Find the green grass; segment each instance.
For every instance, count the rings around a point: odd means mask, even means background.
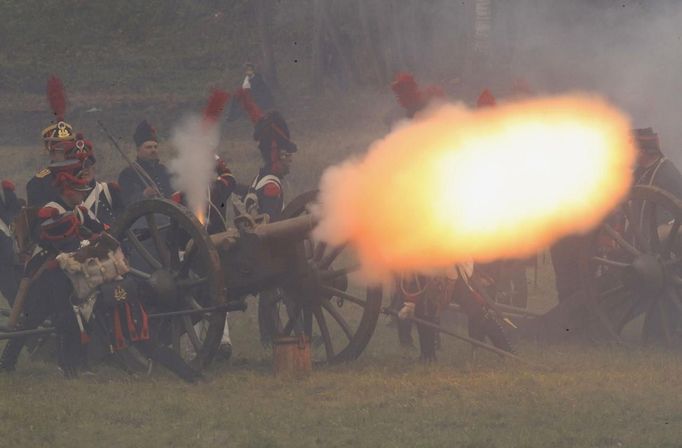
[[[425,366],[417,363],[416,352],[403,352],[395,346],[394,334],[382,323],[366,354],[354,364],[316,369],[310,378],[297,381],[278,380],[270,374],[269,352],[259,349],[245,351],[241,342],[248,335],[235,333],[237,351],[232,365],[217,364],[206,373],[210,382],[196,386],[185,385],[167,374],[157,373],[151,377],[130,378],[119,372],[101,367],[96,377],[71,381],[62,379],[51,365],[23,362],[15,375],[0,377],[0,446],[251,446],[255,447],[300,446],[374,446],[561,447],[590,446],[675,447],[682,441],[682,409],[678,401],[682,391],[682,361],[677,354],[655,351],[629,352],[611,349],[568,347],[543,348],[522,347],[526,356],[551,366],[551,372],[537,371],[480,354],[475,363],[468,362],[468,348],[446,342],[439,364]]]

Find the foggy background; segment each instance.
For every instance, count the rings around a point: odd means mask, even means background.
[[[201,104],[212,86],[234,89],[242,83],[244,61],[254,61],[274,91],[278,107],[304,130],[307,125],[319,126],[327,111],[332,114],[348,110],[359,121],[382,120],[378,112],[396,105],[388,86],[396,70],[412,71],[421,84],[439,83],[451,97],[472,103],[483,88],[490,87],[499,100],[512,94],[514,84],[525,83],[533,94],[586,90],[603,94],[632,115],[634,127],[652,126],[660,132],[664,152],[680,164],[682,159],[678,149],[682,134],[677,122],[682,56],[679,25],[682,19],[682,2],[674,0],[163,0],[98,0],[20,1],[0,0],[4,18],[0,30],[0,144],[39,145],[37,134],[51,119],[44,97],[45,81],[52,72],[63,78],[71,105],[67,117],[81,128],[94,129],[94,118],[102,118],[126,139],[138,120],[150,114],[164,136],[182,113]]]

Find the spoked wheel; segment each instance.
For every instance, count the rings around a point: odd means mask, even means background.
[[[381,307],[382,295],[380,287],[367,287],[357,276],[359,265],[346,247],[329,247],[308,237],[297,246],[299,260],[304,264],[305,278],[284,286],[268,306],[272,306],[276,317],[271,334],[287,335],[304,334],[310,338],[314,361],[332,364],[356,359],[367,345],[375,329]],[[311,191],[301,195],[288,204],[283,212],[282,219],[288,219],[308,213],[307,207],[316,199],[317,191]]]
[[[162,199],[148,199],[132,204],[114,225],[111,232],[121,243],[132,266],[130,274],[143,281],[143,302],[149,313],[160,313],[217,306],[225,302],[224,289],[218,254],[201,224],[189,210],[170,201]],[[218,350],[225,323],[225,312],[206,313],[158,318],[151,322],[152,334],[158,342],[171,347],[195,368],[203,368],[211,361]]]
[[[644,343],[658,342],[669,346],[678,345],[682,337],[682,236],[678,235],[682,221],[682,202],[666,191],[650,186],[635,186],[629,199],[596,233],[595,242],[588,270],[588,290],[592,307],[587,311],[595,314],[603,329],[613,338],[619,341],[626,341],[636,335]]]

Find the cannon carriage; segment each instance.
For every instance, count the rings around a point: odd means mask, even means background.
[[[322,243],[317,244],[309,237],[316,220],[307,212],[307,205],[317,196],[315,191],[299,196],[284,208],[282,220],[274,223],[259,222],[248,215],[237,216],[234,228],[209,236],[192,212],[170,201],[159,199],[151,199],[132,204],[110,231],[120,241],[132,262],[131,275],[143,280],[147,308],[156,319],[152,329],[162,343],[169,345],[195,366],[204,367],[210,363],[218,350],[225,323],[225,312],[246,309],[247,297],[261,294],[268,299],[259,306],[272,309],[274,331],[279,335],[304,334],[311,338],[314,332],[319,339],[320,350],[315,351],[317,361],[332,363],[351,360],[359,356],[371,338],[381,310],[381,288],[365,286],[353,273],[359,268],[345,247],[328,248]]]
[[[520,326],[522,335],[549,342],[575,339],[616,342],[625,345],[657,343],[670,347],[678,346],[682,338],[682,238],[678,235],[682,222],[682,202],[673,195],[657,187],[637,185],[633,188],[629,197],[595,230],[576,241],[578,271],[576,292],[543,315],[533,315]],[[510,313],[523,314],[518,310],[510,309]]]

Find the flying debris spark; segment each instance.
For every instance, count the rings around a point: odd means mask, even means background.
[[[585,232],[595,227],[626,194],[630,186],[635,153],[630,137],[630,123],[620,112],[599,98],[577,95],[534,99],[480,110],[470,110],[461,105],[442,104],[425,111],[372,145],[365,156],[328,169],[322,177],[320,199],[316,211],[322,220],[316,230],[316,238],[332,244],[350,243],[354,246],[369,278],[382,279],[392,271],[413,270],[427,272],[473,258],[482,261],[506,257],[525,257],[545,248],[565,235]]]

